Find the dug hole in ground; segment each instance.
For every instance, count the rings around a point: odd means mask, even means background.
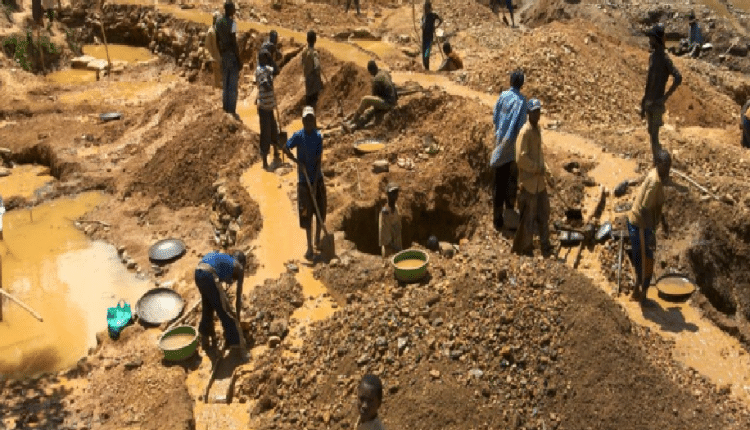
[[[239,5],[238,37],[243,63],[237,121],[220,111],[221,101],[202,42],[217,2],[174,4],[127,1],[105,4],[98,15],[95,3],[63,1],[57,19],[43,32],[61,53],[45,59],[46,77],[35,59],[25,71],[7,44],[0,59],[0,138],[4,169],[0,187],[6,209],[2,247],[3,287],[45,316],[41,323],[5,299],[0,334],[0,428],[110,429],[352,428],[357,421],[356,386],[365,372],[380,375],[385,387],[380,416],[388,428],[501,428],[550,429],[615,428],[746,429],[749,423],[748,294],[748,167],[746,150],[740,147],[739,109],[748,95],[747,60],[736,47],[747,19],[739,3],[720,8],[713,3],[661,5],[543,1],[520,2],[512,29],[483,2],[446,1],[432,3],[444,21],[444,34],[464,60],[465,69],[445,75],[421,70],[411,5],[385,2],[364,5],[360,18],[334,2],[272,5],[255,1]],[[645,39],[634,35],[662,20],[672,38],[687,27],[678,14],[694,7],[715,49],[698,59],[673,58],[684,80],[669,102],[660,140],[673,155],[674,165],[719,197],[716,201],[675,176],[687,189],[668,187],[666,210],[672,235],[657,234],[657,275],[682,272],[698,287],[687,303],[664,302],[651,287],[650,306],[642,308],[628,298],[634,272],[625,257],[620,296],[616,292],[619,243],[613,239],[580,248],[561,249],[560,260],[511,254],[512,232],[492,229],[490,152],[493,144],[492,108],[512,69],[526,70],[525,95],[542,99],[545,155],[565,200],[581,206],[585,222],[617,224],[651,164],[647,132],[637,113],[649,58]],[[205,390],[217,360],[201,351],[182,363],[166,363],[156,341],[166,327],[130,325],[115,342],[106,335],[105,310],[123,296],[133,305],[146,289],[159,285],[175,289],[189,307],[200,298],[192,274],[201,256],[214,249],[249,251],[241,324],[252,356],[248,363],[220,368],[206,398]],[[337,259],[312,265],[303,259],[306,245],[296,217],[297,172],[288,160],[272,172],[260,169],[253,72],[258,48],[272,27],[280,32],[281,73],[274,81],[283,130],[297,131],[305,94],[300,55],[307,29],[316,29],[326,83],[316,112],[324,137],[323,171],[328,193],[327,229],[335,232]],[[442,252],[429,252],[429,275],[419,283],[399,284],[377,248],[377,218],[387,182],[399,182],[404,243],[421,249],[431,234],[443,242]],[[389,71],[401,90],[398,107],[354,133],[342,132],[340,111],[350,115],[371,88],[365,63],[372,58]],[[183,240],[188,252],[174,263],[156,267],[147,258],[151,244],[171,236]],[[0,17],[3,41],[29,27],[30,2],[15,2]],[[111,74],[94,72],[103,58],[101,19],[114,67]],[[386,142],[384,149],[362,155],[353,146],[366,138]],[[565,205],[552,197],[552,221],[565,222]],[[627,179],[635,184],[616,199],[611,190]],[[120,112],[121,120],[102,123],[100,113]],[[196,327],[200,305],[185,321]],[[372,168],[377,160],[386,160],[387,173]]]

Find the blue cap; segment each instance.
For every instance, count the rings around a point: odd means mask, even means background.
[[[539,99],[533,98],[535,99],[531,99],[528,103],[528,111],[539,110],[541,109],[542,105]]]

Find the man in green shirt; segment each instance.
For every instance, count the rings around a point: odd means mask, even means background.
[[[363,97],[361,102],[350,123],[344,127],[352,130],[359,128],[368,122],[372,114],[376,111],[388,111],[392,109],[396,106],[398,96],[396,89],[388,72],[384,70],[379,70],[375,61],[370,60],[367,66],[368,72],[373,76],[372,85],[372,95]],[[360,122],[360,117],[367,111],[366,120]]]

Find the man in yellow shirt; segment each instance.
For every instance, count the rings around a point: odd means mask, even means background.
[[[665,216],[662,211],[665,201],[664,184],[668,182],[671,165],[671,157],[666,150],[657,151],[656,167],[649,172],[640,187],[633,202],[631,210],[628,214],[627,224],[632,246],[632,261],[635,267],[637,281],[633,293],[633,298],[644,304],[647,296],[647,291],[653,274],[655,238],[654,232],[657,225],[660,220],[667,236],[669,231]]]
[[[214,87],[221,89],[222,87],[221,57],[218,47],[216,37],[216,30],[215,26],[217,21],[221,16],[217,10],[213,15],[213,23],[209,28],[206,34],[205,41],[205,46],[213,60],[211,65],[214,78]]]
[[[401,218],[396,203],[398,196],[399,187],[395,184],[389,184],[386,190],[388,203],[384,205],[379,215],[379,244],[381,248],[381,254],[384,259],[391,255],[402,250],[401,225]]]
[[[551,246],[549,240],[549,228],[550,206],[548,193],[546,191],[545,176],[549,172],[544,160],[541,130],[539,123],[541,112],[541,102],[537,99],[531,99],[528,103],[528,121],[521,130],[516,145],[516,163],[518,167],[518,180],[520,191],[518,201],[520,213],[520,222],[514,238],[512,251],[518,254],[527,255],[531,254],[533,249],[533,240],[534,222],[538,223],[541,246],[543,253],[547,254],[551,252]]]

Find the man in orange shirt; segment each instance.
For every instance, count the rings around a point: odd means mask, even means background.
[[[460,57],[456,53],[452,51],[452,48],[449,42],[444,42],[442,49],[446,56],[445,59],[441,65],[438,70],[439,72],[446,71],[448,72],[461,69],[463,68],[463,63]]]

